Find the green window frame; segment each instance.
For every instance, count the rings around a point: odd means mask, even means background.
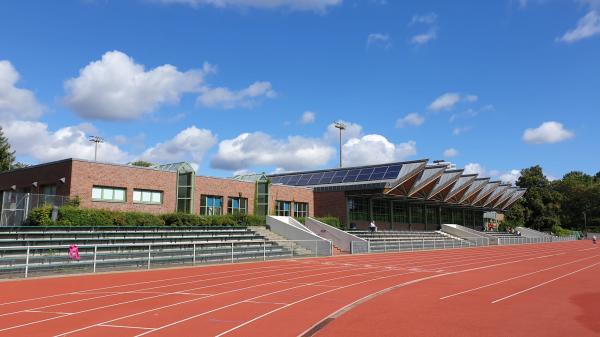
[[[409,224],[408,208],[406,204],[407,203],[397,202],[393,202],[392,206],[393,208],[393,221],[396,223],[405,224]]]
[[[133,202],[137,204],[142,204],[161,205],[163,202],[163,191],[154,190],[138,189],[133,189]]]
[[[228,203],[227,208],[228,215],[229,214],[247,214],[247,210],[248,200],[247,198],[235,197],[229,197],[227,203]]]
[[[200,212],[201,215],[221,215],[223,210],[223,196],[205,195],[201,195],[201,199]]]
[[[370,221],[369,204],[369,200],[366,198],[349,198],[347,203],[348,213],[350,221]]]
[[[298,202],[294,202],[294,217],[299,218],[304,218],[308,217],[309,213],[308,211],[309,209],[308,203]]]
[[[424,209],[422,206],[411,206],[410,209],[411,220],[411,224],[425,224]]]
[[[439,220],[439,216],[438,209],[437,207],[426,206],[426,224],[431,225],[438,225]]]
[[[92,201],[113,202],[126,202],[127,198],[126,199],[127,191],[125,188],[114,187],[98,186],[92,186]]]
[[[275,214],[278,216],[290,216],[291,214],[291,203],[292,202],[288,201],[277,200],[275,204]]]
[[[389,200],[381,199],[374,199],[373,202],[373,220],[377,221],[388,222],[390,221],[391,217],[391,211],[390,213],[391,207],[390,202]]]

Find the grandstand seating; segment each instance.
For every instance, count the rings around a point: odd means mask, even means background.
[[[349,230],[348,232],[361,238],[368,240],[371,252],[397,251],[421,249],[427,249],[448,248],[466,246],[470,244],[467,241],[459,239],[437,231],[395,231],[385,230],[373,232],[362,230]]]
[[[292,256],[296,250],[292,243],[280,243],[269,240],[246,227],[102,227],[97,228],[71,227],[5,227],[0,229],[0,276],[21,273],[27,264],[28,272],[49,272],[61,269],[65,272],[85,271],[94,268],[98,269],[117,268],[147,267],[150,255],[152,265],[169,264],[226,262],[254,259],[268,259]],[[71,261],[68,256],[68,246],[74,244],[79,246],[80,261]]]

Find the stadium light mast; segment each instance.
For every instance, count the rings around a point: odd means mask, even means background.
[[[346,129],[346,125],[341,122],[335,122],[334,125],[335,128],[339,129],[339,157],[340,155],[339,162],[339,167],[342,168],[342,131]]]
[[[89,141],[95,143],[94,161],[97,161],[97,154],[98,144],[103,143],[104,143],[104,139],[102,137],[96,136],[90,136],[89,139]]]

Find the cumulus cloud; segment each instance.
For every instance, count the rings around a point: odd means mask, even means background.
[[[196,91],[201,83],[205,72],[209,72],[214,69],[207,63],[203,70],[192,70],[180,73],[175,66],[167,64],[146,71],[143,65],[136,63],[131,57],[119,51],[112,51],[104,54],[100,60],[92,62],[81,70],[78,77],[69,79],[65,83],[66,95],[64,99],[66,105],[80,116],[85,118],[109,120],[120,120],[135,119],[155,110],[160,106],[168,103],[173,104],[178,102],[183,94]]]
[[[419,126],[423,124],[425,120],[426,119],[419,114],[417,113],[410,113],[405,116],[401,118],[399,118],[396,122],[396,127],[398,128],[402,128],[406,126]]]
[[[257,167],[273,166],[281,170],[290,171],[308,169],[325,165],[335,154],[335,149],[322,140],[295,136],[291,136],[286,139],[274,139],[270,135],[260,132],[244,133],[235,138],[221,141],[218,147],[218,151],[211,162],[211,167],[228,170],[238,170]]]
[[[452,158],[458,156],[459,152],[456,149],[452,148],[447,148],[449,149],[444,150],[443,155],[444,158]]]
[[[376,33],[372,33],[368,35],[367,42],[367,47],[376,46],[382,47],[386,49],[390,48],[391,46],[390,38],[389,34]]]
[[[410,40],[412,44],[422,45],[427,43],[433,40],[437,37],[437,25],[436,27],[437,19],[437,14],[433,13],[422,15],[414,15],[409,25],[415,25],[424,26],[428,29],[426,31],[413,35]]]
[[[579,20],[575,28],[564,33],[561,37],[557,38],[557,41],[568,43],[573,43],[600,34],[600,16],[597,10],[592,10]]]
[[[195,8],[203,6],[213,6],[219,8],[235,7],[240,8],[273,9],[282,8],[297,11],[311,11],[323,13],[330,7],[341,5],[343,0],[151,0],[153,1],[168,4],[179,4],[188,5]]]
[[[4,131],[9,140],[12,148],[21,156],[29,156],[34,159],[43,162],[69,158],[94,159],[94,148],[93,144],[89,142],[84,127],[72,126],[61,128],[53,132],[49,130],[47,124],[41,122],[31,121],[14,121],[6,126]],[[128,154],[115,145],[107,142],[98,145],[98,160],[116,162],[127,160]]]
[[[517,181],[520,177],[521,175],[521,171],[519,170],[514,169],[504,173],[501,173],[498,177],[502,182],[506,183],[510,183],[511,185],[515,185]]]
[[[398,144],[394,144],[382,135],[372,134],[350,139],[343,145],[344,160],[344,164],[350,166],[376,164],[403,160],[408,157],[416,155],[416,141],[410,141]]]
[[[208,107],[220,107],[226,109],[230,109],[238,107],[250,108],[256,105],[261,98],[274,98],[278,95],[276,93],[272,88],[272,84],[269,82],[255,82],[246,88],[237,91],[233,91],[227,88],[221,87],[213,88],[207,87],[201,88],[201,94],[198,98],[197,102],[202,105]]]
[[[454,107],[458,103],[459,103],[461,99],[461,95],[458,93],[446,93],[436,98],[429,106],[428,109],[432,111],[448,110]]]
[[[538,144],[555,143],[563,141],[574,137],[575,135],[573,132],[564,128],[563,124],[553,121],[543,122],[538,128],[529,128],[524,131],[522,138],[524,142],[532,144]]]
[[[508,183],[514,185],[521,175],[521,170],[514,169],[507,171],[492,170],[488,170],[479,163],[470,163],[465,166],[464,174],[477,174],[481,177],[489,177],[493,180],[499,180],[504,183]]]
[[[303,124],[309,124],[314,123],[316,119],[316,115],[314,112],[310,111],[305,111],[302,116],[300,122]]]
[[[32,92],[28,90],[16,87],[16,85],[20,79],[20,75],[10,62],[6,60],[0,60],[0,123],[7,123],[13,120],[33,120],[38,118],[43,114],[44,108],[37,100]]]
[[[149,148],[142,153],[140,159],[152,162],[159,163],[182,161],[191,161],[196,164],[200,163],[208,150],[216,144],[216,138],[210,130],[204,129],[200,129],[195,126],[192,126],[180,132],[173,138]]]
[[[482,176],[486,174],[486,171],[482,165],[478,163],[469,163],[465,165],[464,170],[464,174],[478,174],[476,175]]]

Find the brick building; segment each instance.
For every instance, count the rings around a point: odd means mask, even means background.
[[[314,216],[336,216],[343,224],[364,227],[372,220],[381,228],[408,230],[434,230],[444,223],[453,223],[481,229],[485,221],[483,214],[490,211],[501,213],[523,196],[525,190],[472,174],[464,174],[464,170],[455,168],[447,163],[439,162],[428,164],[428,159],[366,166],[267,175],[263,174],[240,175],[229,179],[198,176],[188,163],[179,163],[155,166],[150,168],[73,159],[68,159],[0,173],[0,190],[5,196],[10,192],[50,195],[79,196],[82,207],[157,213],[180,212],[208,215],[239,213],[262,215],[278,215],[299,217]]]
[[[265,176],[253,180],[217,178],[201,176],[196,176],[194,169],[187,163],[178,163],[146,168],[137,166],[95,162],[76,159],[68,159],[0,173],[0,190],[4,195],[10,192],[80,197],[81,207],[156,213],[183,212],[206,215],[241,213],[265,215],[272,214],[295,216],[313,216],[314,202],[312,189],[306,187],[288,186],[269,186]]]

